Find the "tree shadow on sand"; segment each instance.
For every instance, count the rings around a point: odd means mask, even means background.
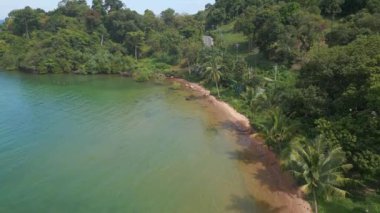
[[[240,134],[249,135],[252,131],[251,129],[247,129],[244,125],[244,124],[237,122],[226,121],[221,123],[220,122],[220,126],[225,129],[236,132]]]
[[[256,213],[254,212],[261,213],[277,213],[281,212],[286,208],[284,207],[274,207],[272,206],[268,203],[259,201],[255,201],[254,197],[248,196],[242,196],[232,195],[231,198],[231,204],[226,207],[227,211],[243,213]]]
[[[251,138],[249,134],[242,132],[237,132],[237,142],[240,146],[240,149],[227,153],[232,160],[236,160],[242,163],[249,165],[262,164],[260,167],[253,172],[253,178],[258,181],[263,185],[266,185],[271,191],[276,192],[280,191],[295,196],[297,195],[297,188],[296,188],[292,178],[288,172],[283,171],[280,165],[279,161],[274,153],[261,141],[255,140]],[[227,123],[223,123],[223,127],[234,128],[234,125],[229,122],[225,122]]]

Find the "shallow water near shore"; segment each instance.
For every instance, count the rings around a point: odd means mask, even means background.
[[[16,73],[0,72],[0,212],[172,212],[261,212],[250,195],[237,161],[231,158],[230,153],[236,151],[236,144],[233,132],[212,120],[211,116],[198,103],[185,100],[186,92],[170,90],[167,86],[150,83],[137,83],[132,80],[113,76],[33,75]]]

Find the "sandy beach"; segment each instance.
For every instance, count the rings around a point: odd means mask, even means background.
[[[275,154],[268,149],[260,138],[254,138],[252,135],[252,129],[248,118],[238,112],[228,104],[212,96],[208,90],[198,84],[189,82],[183,79],[172,78],[170,81],[178,82],[187,90],[191,91],[193,99],[199,101],[200,104],[213,106],[209,108],[218,121],[230,128],[236,129],[238,148],[235,153],[230,153],[231,158],[238,161],[240,166],[243,171],[244,178],[249,191],[258,206],[272,213],[311,213],[312,211],[308,202],[304,200],[293,179],[289,173],[282,171],[278,160]],[[234,198],[238,202],[244,202],[244,198]]]

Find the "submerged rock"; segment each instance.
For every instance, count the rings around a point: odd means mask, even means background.
[[[126,72],[120,72],[120,75],[126,77],[132,77],[132,73],[128,71]]]

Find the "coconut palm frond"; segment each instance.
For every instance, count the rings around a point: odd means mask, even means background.
[[[292,173],[297,177],[302,179],[305,184],[301,188],[301,190],[308,194],[312,193],[314,200],[314,208],[317,209],[317,202],[318,196],[329,200],[332,197],[342,197],[346,196],[348,192],[340,188],[340,187],[350,183],[352,180],[348,178],[344,177],[344,172],[348,171],[353,166],[349,164],[345,164],[346,159],[344,153],[340,147],[329,147],[327,142],[321,137],[319,137],[313,141],[307,141],[302,138],[299,138],[291,142],[291,150],[289,158],[292,163],[294,171]]]

